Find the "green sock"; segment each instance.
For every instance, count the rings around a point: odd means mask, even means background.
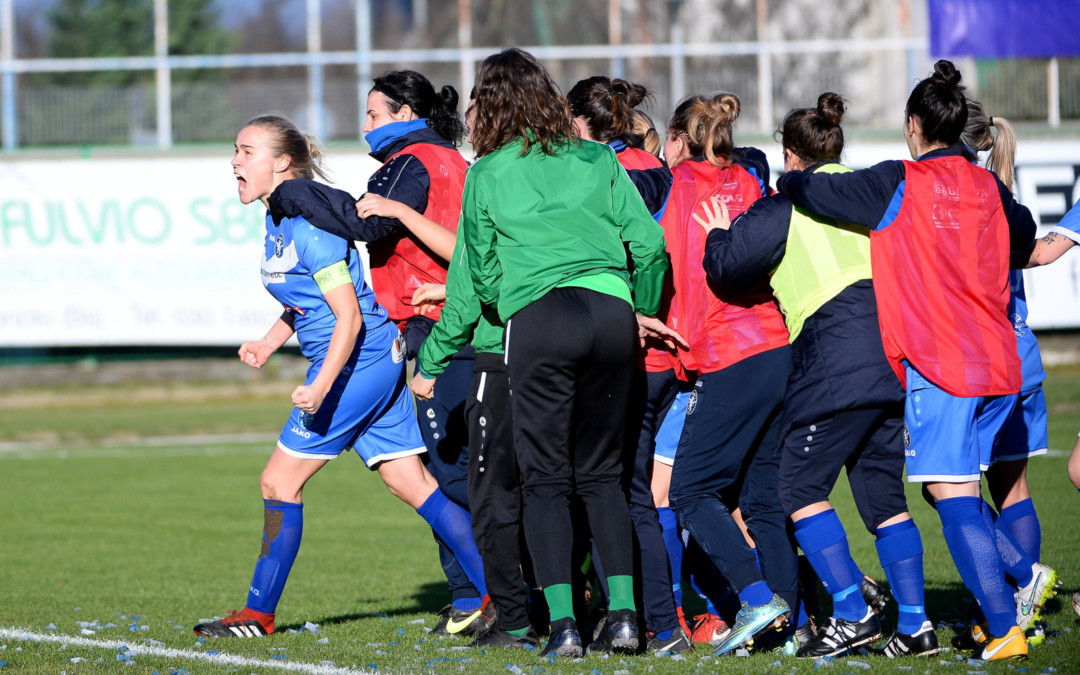
[[[506,631],[511,635],[518,637],[521,637],[525,635],[529,629],[529,626],[519,629]]]
[[[608,576],[608,584],[610,593],[609,604],[609,611],[613,611],[625,609],[636,610],[633,589],[634,585],[632,576],[628,575]]]
[[[572,589],[570,584],[555,584],[542,589],[549,608],[550,621],[554,622],[560,619],[573,617],[573,610]]]

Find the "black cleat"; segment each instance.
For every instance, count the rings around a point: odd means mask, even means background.
[[[587,653],[596,653],[615,652],[627,654],[636,653],[639,645],[637,615],[634,610],[624,609],[610,612],[600,621],[594,633],[594,640],[588,646]]]
[[[486,625],[482,618],[484,607],[474,610],[458,610],[450,603],[439,611],[440,619],[432,631],[431,635],[458,637],[470,637],[478,635]]]
[[[582,656],[583,652],[582,641],[574,620],[568,617],[556,621],[551,624],[550,636],[548,640],[547,645],[540,655],[543,657],[550,656],[566,657],[573,658]]]
[[[898,631],[894,632],[885,645],[881,653],[888,658],[893,658],[907,656],[931,656],[939,653],[944,650],[940,647],[933,625],[929,621],[925,621],[918,631],[910,636]]]
[[[516,636],[497,628],[493,628],[482,633],[470,646],[479,648],[498,647],[525,649],[534,651],[539,648],[540,640],[535,630],[530,626],[524,635]]]
[[[860,586],[860,591],[866,604],[870,607],[875,614],[880,614],[890,598],[888,591],[869,576],[864,576]]]
[[[812,618],[808,618],[806,622],[795,630],[795,637],[798,643],[798,647],[801,648],[813,641],[817,639],[818,635],[817,627]]]
[[[984,624],[972,623],[971,625],[955,635],[951,640],[952,647],[958,651],[973,651],[979,648],[987,642],[989,634],[987,628]]]
[[[836,656],[873,641],[881,636],[880,620],[869,608],[866,615],[861,621],[853,622],[833,617],[827,619],[820,630],[817,639],[800,648],[796,655],[801,658],[814,658],[826,656]]]
[[[688,652],[693,649],[693,643],[692,639],[681,626],[677,626],[672,632],[670,636],[667,640],[662,640],[655,634],[650,633],[646,645],[646,652],[679,654]]]

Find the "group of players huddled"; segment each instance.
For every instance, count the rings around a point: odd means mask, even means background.
[[[717,654],[774,649],[801,657],[840,656],[865,645],[890,657],[938,653],[938,636],[925,610],[922,539],[906,503],[903,479],[922,484],[961,578],[976,600],[970,625],[951,639],[954,647],[986,660],[1023,657],[1038,640],[1040,611],[1058,583],[1055,571],[1040,561],[1040,526],[1026,483],[1027,458],[1047,452],[1044,370],[1027,318],[1021,268],[1051,263],[1080,240],[1080,209],[1036,240],[1036,223],[1011,194],[1015,138],[1009,125],[964,96],[960,73],[944,59],[909,94],[903,129],[913,161],[890,160],[856,172],[841,165],[845,100],[833,92],[787,114],[776,135],[783,147],[784,173],[772,188],[765,154],[732,138],[741,103],[732,93],[688,96],[672,111],[663,141],[639,106],[650,98],[646,87],[601,75],[581,80],[564,96],[541,63],[525,51],[509,47],[480,63],[463,122],[457,92],[406,69],[375,77],[363,130],[373,157],[382,162],[360,200],[325,183],[318,146],[280,114],[255,116],[238,134],[232,164],[242,203],[263,202],[268,209],[261,279],[286,310],[262,339],[242,344],[240,359],[258,368],[295,333],[311,366],[261,478],[265,517],[262,546],[244,609],[193,629],[200,635],[253,637],[273,633],[275,611],[302,537],[302,487],[325,463],[350,447],[433,528],[452,597],[433,632],[473,638],[475,646],[537,649],[548,631],[543,656],[576,657],[588,653],[684,652],[704,643]],[[844,469],[863,523],[874,538],[888,588],[861,573],[828,497]],[[706,611],[688,622],[683,613],[683,579],[705,600]],[[891,596],[899,606],[895,629],[886,635],[878,615]],[[818,581],[832,598],[832,613],[818,625]],[[366,242],[372,287],[368,286],[354,242]],[[467,135],[478,159],[470,166],[456,148]],[[1074,453],[1069,474],[1080,487],[1080,453]],[[980,496],[984,473],[994,507]]]

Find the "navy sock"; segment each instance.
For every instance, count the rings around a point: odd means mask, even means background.
[[[303,503],[292,503],[264,499],[264,528],[261,553],[257,561],[246,604],[248,608],[261,612],[274,614],[292,566],[300,546],[303,527]]]
[[[910,636],[918,631],[927,619],[924,604],[924,584],[923,549],[919,531],[913,520],[907,520],[888,526],[878,528],[876,532],[876,545],[881,563],[884,569],[894,596],[899,606],[897,631]]]
[[[431,527],[436,534],[452,551],[474,587],[481,596],[487,594],[481,559],[473,539],[470,515],[463,509],[449,500],[440,489],[436,489],[421,506],[417,512]]]
[[[997,524],[998,528],[1007,528],[1026,555],[1036,562],[1040,560],[1041,546],[1041,525],[1031,499],[1027,498],[1001,510]]]
[[[827,590],[834,600],[833,617],[855,622],[864,619],[868,608],[859,590],[864,575],[852,559],[844,529],[834,510],[829,510],[800,520],[794,524],[796,539]]]
[[[1018,585],[1022,587],[1031,581],[1034,561],[1025,554],[1007,528],[1003,527],[999,528],[996,524],[996,514],[991,506],[984,499],[980,506],[981,514],[996,543],[1006,573],[1015,580]]]
[[[759,606],[767,604],[772,600],[773,593],[765,581],[758,581],[753,583],[738,592],[740,601],[750,606]]]
[[[1004,569],[994,536],[981,514],[982,497],[967,496],[936,500],[936,508],[943,526],[943,535],[958,571],[967,588],[972,592],[987,621],[991,635],[1002,638],[1015,625],[1016,609],[1013,593],[1004,580]]]
[[[671,573],[673,594],[676,606],[681,607],[683,599],[681,586],[683,551],[683,545],[679,533],[676,516],[670,507],[661,507],[657,509],[664,543],[669,561]]]

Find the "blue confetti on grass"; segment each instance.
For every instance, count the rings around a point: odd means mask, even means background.
[[[403,628],[399,628],[397,632],[398,635],[404,635],[405,633],[405,632]]]

